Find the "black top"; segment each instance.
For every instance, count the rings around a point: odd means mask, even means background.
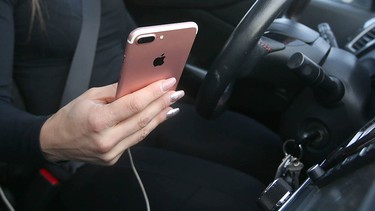
[[[31,0],[0,0],[0,140],[0,161],[43,161],[43,157],[40,149],[39,138],[41,127],[49,115],[57,111],[59,106],[70,65],[80,33],[82,20],[81,1],[75,0],[39,0],[43,16],[44,28],[37,16],[31,28]],[[102,15],[96,54],[90,86],[103,86],[117,81],[123,56],[123,49],[127,35],[135,25],[124,8],[123,0],[104,0],[102,4]],[[12,77],[24,101],[26,113],[12,105]]]

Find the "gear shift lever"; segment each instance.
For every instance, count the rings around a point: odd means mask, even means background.
[[[332,77],[325,73],[325,71],[317,64],[302,53],[298,52],[290,57],[288,61],[288,67],[294,70],[296,74],[304,80],[313,90],[314,94],[316,98],[321,104],[326,105],[331,105],[336,103],[341,100],[343,96],[345,91],[344,87],[342,83],[338,78]]]

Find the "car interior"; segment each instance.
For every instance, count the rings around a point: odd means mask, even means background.
[[[279,184],[272,183],[264,193],[261,204],[267,210],[277,209],[290,210],[329,210],[339,208],[345,210],[368,210],[373,204],[373,183],[372,178],[352,189],[350,194],[345,192],[358,177],[372,177],[371,164],[371,138],[364,141],[363,136],[370,134],[373,126],[371,122],[374,116],[374,38],[374,0],[349,0],[273,1],[234,0],[204,1],[184,0],[172,1],[126,0],[126,6],[138,25],[148,25],[184,21],[194,21],[199,25],[199,31],[179,85],[188,93],[185,101],[194,104],[198,113],[208,119],[215,118],[227,110],[238,112],[257,120],[281,136],[284,141],[294,140],[293,145],[286,144],[295,154],[299,154],[303,147],[303,155],[298,155],[305,166],[300,176],[304,183],[289,195],[282,194],[271,203],[263,197],[271,197],[273,191],[279,191]],[[315,167],[323,171],[318,180],[312,176],[316,171]],[[357,141],[362,139],[361,144],[350,144]],[[346,154],[337,149],[345,149]],[[351,158],[356,162],[348,162]]]
[[[253,118],[280,136],[284,142],[284,149],[290,157],[280,162],[280,168],[287,162],[299,161],[304,164],[291,176],[274,169],[275,174],[284,175],[269,183],[267,188],[259,197],[259,206],[265,210],[371,210],[375,207],[374,158],[375,99],[374,95],[375,81],[375,1],[369,0],[220,0],[125,0],[126,6],[137,25],[144,26],[185,21],[193,21],[198,24],[199,30],[179,85],[187,93],[183,101],[194,105],[198,114],[207,119],[215,119],[227,111],[233,111]],[[300,184],[295,184],[291,177],[299,177]]]

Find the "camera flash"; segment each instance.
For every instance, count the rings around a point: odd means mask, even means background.
[[[164,35],[162,35],[161,34],[160,39],[163,39],[164,37]]]

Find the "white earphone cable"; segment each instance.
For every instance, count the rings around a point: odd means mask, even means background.
[[[127,149],[127,150],[129,157],[132,168],[137,179],[140,186],[145,200],[147,211],[148,211],[152,210],[150,209],[150,205],[146,190],[145,189],[142,181],[139,175],[134,163],[132,154],[130,148]]]
[[[13,211],[15,210],[7,198],[1,186],[0,187],[0,195],[5,204],[9,211]]]

